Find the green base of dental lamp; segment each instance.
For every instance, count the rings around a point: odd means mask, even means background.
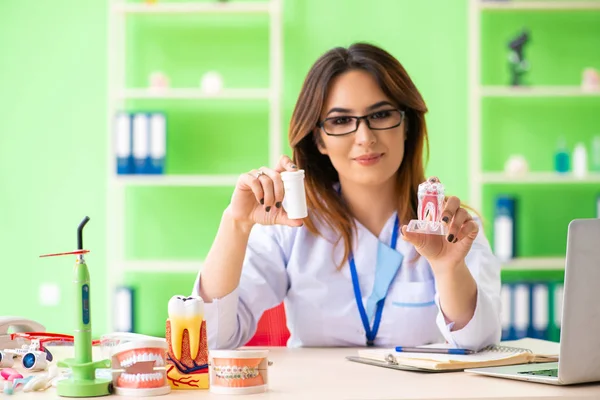
[[[60,380],[57,384],[57,395],[64,397],[95,397],[104,396],[112,394],[112,380],[104,378],[95,378],[96,369],[101,368],[111,368],[110,360],[106,360],[84,363],[79,363],[74,359],[67,359],[58,363],[58,366],[70,368],[72,372],[71,378]]]

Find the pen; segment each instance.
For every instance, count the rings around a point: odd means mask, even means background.
[[[467,349],[449,348],[441,348],[409,347],[399,346],[395,348],[396,352],[427,353],[445,354],[460,355],[466,355],[475,353],[475,351]]]

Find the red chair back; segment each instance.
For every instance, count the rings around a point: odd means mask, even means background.
[[[254,336],[249,341],[245,346],[286,346],[290,334],[286,324],[286,318],[284,304],[282,303],[277,306],[270,309],[264,312],[258,323],[257,330]]]

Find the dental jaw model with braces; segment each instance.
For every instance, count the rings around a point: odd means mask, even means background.
[[[166,337],[168,345],[167,368],[167,378],[173,389],[209,389],[208,363],[208,349],[206,331],[206,322],[204,318],[204,303],[200,297],[194,296],[173,296],[168,303],[168,318],[166,322]]]
[[[103,336],[101,340],[103,351],[108,351],[111,360],[114,394],[125,396],[151,396],[162,395],[170,393],[171,389],[166,379],[166,362],[167,344],[164,339],[145,335],[126,333],[120,334],[116,333]]]
[[[427,181],[420,184],[418,188],[418,205],[417,212],[418,220],[411,220],[407,227],[407,231],[426,234],[439,235],[445,235],[449,232],[447,226],[441,221],[442,213],[444,209],[445,195],[444,187],[436,178],[432,178]]]
[[[272,363],[267,359],[269,350],[212,350],[210,353],[210,392],[220,394],[252,394],[266,392],[268,389],[268,367]]]

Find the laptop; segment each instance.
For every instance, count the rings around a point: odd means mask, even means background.
[[[566,385],[600,381],[600,228],[600,219],[575,219],[568,226],[562,314],[562,324],[560,338],[559,362],[466,369],[465,372],[497,377],[558,385]]]

